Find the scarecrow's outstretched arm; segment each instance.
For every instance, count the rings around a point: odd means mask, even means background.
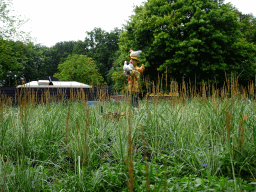
[[[141,67],[137,67],[137,69],[140,73],[144,73],[142,72],[146,69],[145,68],[143,63]]]

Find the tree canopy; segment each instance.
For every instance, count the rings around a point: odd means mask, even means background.
[[[0,62],[0,83],[3,84],[7,83],[8,78],[14,85],[15,78],[21,75],[23,68],[22,62],[26,59],[26,47],[30,40],[29,34],[24,33],[20,29],[21,26],[27,22],[19,16],[12,16],[12,12],[11,8],[12,4],[11,0],[1,0],[0,5]]]
[[[87,84],[96,86],[101,85],[103,85],[104,81],[102,77],[99,73],[98,69],[93,59],[85,55],[81,55],[75,54],[67,57],[67,58],[63,63],[59,64],[58,68],[60,72],[53,75],[58,78],[60,80],[72,81],[76,81]]]
[[[256,45],[256,18],[251,14],[244,14],[241,12],[237,10],[236,11],[236,12],[238,16],[238,21],[241,23],[240,30],[248,42],[253,43]]]
[[[93,58],[97,65],[100,73],[107,82],[110,83],[110,81],[107,77],[109,71],[113,65],[115,58],[115,53],[118,49],[118,41],[121,30],[117,28],[110,32],[107,32],[100,28],[93,28],[95,29],[90,32],[86,32],[87,36],[84,41],[85,47],[85,54]]]
[[[256,41],[256,18],[251,14],[243,14],[229,4],[224,4],[222,0],[148,0],[141,6],[135,7],[134,13],[122,30],[116,28],[112,31],[107,32],[99,27],[87,32],[84,41],[77,41],[59,42],[51,47],[36,45],[28,41],[24,41],[23,33],[19,31],[19,27],[26,22],[18,16],[11,16],[11,0],[2,0],[0,6],[0,30],[0,84],[8,83],[7,71],[12,71],[11,85],[15,85],[14,76],[19,80],[24,77],[27,81],[39,79],[43,77],[56,74],[61,75],[60,66],[73,59],[73,56],[78,59],[78,55],[87,56],[87,63],[93,62],[98,82],[105,82],[119,92],[127,82],[127,78],[123,74],[122,68],[123,62],[129,58],[129,50],[143,50],[140,59],[147,66],[143,76],[149,76],[150,80],[156,80],[163,74],[178,81],[196,80],[196,82],[211,81],[223,82],[231,72],[236,75],[241,74],[239,78],[246,81],[254,79],[256,73],[255,69]],[[79,80],[73,74],[80,74],[76,67],[68,68],[64,69],[69,72],[69,80],[74,79]],[[62,75],[63,80],[65,75]]]
[[[134,50],[142,50],[143,54],[141,56],[142,62],[145,62],[146,66],[145,74],[149,75],[152,80],[158,78],[158,72],[164,72],[168,71],[169,76],[179,81],[183,78],[192,80],[196,79],[197,82],[210,80],[214,81],[215,79],[220,82],[225,80],[225,73],[241,74],[241,78],[254,78],[255,74],[255,64],[256,46],[251,43],[247,42],[240,31],[241,25],[238,20],[237,15],[233,7],[229,4],[223,4],[223,1],[211,0],[174,0],[170,1],[164,0],[148,0],[144,5],[135,7],[135,15],[132,15],[130,20],[125,27],[125,31],[121,33],[119,41],[120,54],[119,61],[127,59],[130,48]]]
[[[31,38],[28,33],[25,33],[19,29],[23,26],[28,20],[26,20],[20,16],[15,16],[12,14],[13,10],[11,9],[12,5],[12,1],[10,0],[1,0],[0,3],[0,27],[1,25],[0,32],[0,38],[7,40],[21,41],[28,42]]]
[[[46,75],[52,75],[58,72],[58,65],[64,62],[69,55],[79,54],[80,55],[86,55],[93,59],[98,69],[100,74],[104,79],[107,83],[111,83],[111,79],[107,77],[108,73],[112,66],[116,56],[115,52],[118,50],[118,41],[121,30],[116,28],[112,32],[107,32],[100,28],[94,28],[91,32],[87,31],[86,34],[87,35],[84,41],[78,40],[80,41],[66,41],[57,43],[46,52],[47,56],[47,63],[49,63],[47,71],[49,73]]]
[[[10,71],[16,71],[16,72],[22,69],[22,66],[21,61],[24,57],[23,52],[24,54],[24,44],[21,42],[17,42],[0,39],[0,75],[2,83],[7,79],[7,72]]]

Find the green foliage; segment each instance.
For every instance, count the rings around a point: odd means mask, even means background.
[[[7,73],[8,71],[12,71],[13,75],[16,74],[17,76],[22,69],[22,60],[25,59],[25,49],[26,45],[23,43],[19,41],[15,42],[11,40],[6,40],[0,39],[0,53],[1,51],[0,58],[0,77],[1,83],[7,83],[8,77],[7,78]],[[12,83],[13,85],[14,81],[12,78]]]
[[[115,58],[115,53],[118,49],[118,43],[119,35],[121,31],[120,29],[116,28],[112,31],[111,32],[107,32],[100,28],[93,28],[95,29],[90,32],[85,32],[87,33],[87,37],[86,37],[84,42],[86,46],[85,47],[87,53],[86,54],[93,59],[96,63],[100,73],[105,80],[109,84],[111,80],[107,78],[108,72],[111,68],[113,65]]]
[[[33,43],[28,43],[30,44],[26,44],[25,48],[24,53],[25,58],[22,60],[23,68],[22,72],[22,76],[28,83],[28,81],[37,80],[43,77],[48,75],[49,74],[45,74],[46,70],[45,61],[46,59],[44,54],[42,52],[48,48],[44,46],[39,45],[41,44],[34,45]]]
[[[25,24],[28,20],[25,20],[20,17],[22,16],[12,16],[17,14],[13,14],[13,10],[11,10],[12,2],[12,0],[1,0],[0,5],[0,27],[1,25],[0,32],[0,38],[7,39],[5,40],[23,41],[27,42],[30,41],[31,37],[30,39],[29,34],[24,33],[24,32],[19,30],[20,27]]]
[[[239,21],[241,24],[240,30],[248,42],[256,44],[256,18],[251,14],[243,14],[243,13],[236,10],[239,20]]]
[[[108,76],[107,74],[108,80],[109,83],[110,81],[111,88],[113,92],[120,92],[125,91],[125,89],[127,86],[128,79],[127,78],[124,74],[123,71],[123,66],[124,60],[126,60],[128,59],[127,54],[124,55],[119,49],[115,54],[115,59],[113,63],[113,67],[108,71]]]
[[[66,60],[63,63],[59,64],[58,68],[60,72],[53,75],[56,77],[60,80],[72,81],[76,81],[87,84],[96,86],[98,85],[102,85],[103,83],[103,79],[101,75],[99,74],[98,69],[95,63],[92,58],[88,57],[85,55],[79,55],[75,54],[71,56],[68,56]]]
[[[1,0],[0,7],[0,23],[1,27],[0,30],[0,53],[1,51],[0,60],[0,80],[2,84],[7,83],[10,79],[10,85],[14,85],[21,82],[21,77],[28,77],[29,69],[27,66],[29,62],[31,63],[34,58],[34,50],[30,47],[32,46],[30,42],[31,39],[28,34],[25,33],[20,30],[20,27],[28,21],[23,19],[22,20],[21,16],[14,16],[13,10],[11,10],[12,4],[12,0]],[[11,76],[7,78],[7,72],[11,72]],[[32,77],[34,73],[32,71],[29,77]]]
[[[111,68],[116,57],[115,53],[118,49],[118,40],[120,32],[117,28],[110,32],[106,32],[100,28],[96,28],[90,32],[86,32],[87,36],[84,41],[78,41],[58,42],[52,47],[47,50],[41,51],[41,57],[45,58],[43,67],[45,76],[48,75],[53,75],[59,72],[57,68],[59,64],[64,62],[67,58],[67,57],[75,54],[82,55],[86,55],[92,58],[97,66],[100,74],[108,84],[111,84],[111,79],[108,74],[108,73]]]
[[[23,78],[27,81],[36,80],[49,75],[49,70],[51,70],[52,66],[51,61],[53,60],[49,56],[49,48],[39,45],[40,44],[35,45],[32,43],[25,43],[18,41],[5,40],[1,39],[0,42],[0,49],[1,53],[0,58],[0,64],[1,68],[0,73],[1,81],[6,83],[10,80],[7,76],[7,72],[10,71],[12,72],[10,79],[11,85],[14,85],[22,83],[21,78]]]
[[[112,73],[112,78],[113,82],[115,82],[112,86],[112,91],[115,92],[119,92],[123,91],[123,88],[127,85],[128,79],[123,73],[123,71],[116,71]]]
[[[232,72],[237,75],[243,72],[240,77],[244,79],[249,79],[254,78],[255,72],[255,64],[256,46],[247,42],[243,37],[240,31],[240,24],[237,20],[237,15],[232,7],[228,4],[223,4],[217,1],[203,0],[190,0],[186,1],[178,0],[171,1],[161,0],[149,0],[143,5],[135,8],[135,15],[132,15],[130,20],[125,27],[126,30],[121,33],[119,47],[121,51],[120,58],[124,59],[128,54],[130,48],[143,51],[141,59],[145,64],[146,69],[145,74],[150,76],[151,79],[155,80],[159,79],[157,71],[164,73],[168,70],[168,77],[173,78],[180,82],[183,77],[187,80],[196,80],[197,82],[208,81],[216,81],[223,82],[225,79],[225,71],[227,75]]]
[[[28,61],[27,59],[25,65],[27,69],[27,70],[24,71],[25,77],[28,80],[35,80],[42,77],[51,75],[52,76],[56,73],[58,73],[58,65],[66,60],[69,55],[76,54],[85,54],[85,51],[82,52],[81,49],[85,50],[84,47],[84,43],[80,41],[74,42],[76,41],[65,41],[63,42],[59,42],[54,45],[55,46],[50,47],[46,47],[39,44],[35,45],[30,44],[30,48],[27,49],[27,53],[29,56]]]
[[[48,72],[51,73],[47,75],[51,75],[55,73],[59,72],[58,69],[58,65],[66,60],[69,55],[72,55],[73,51],[73,46],[74,48],[75,42],[73,41],[66,41],[62,42],[59,42],[54,45],[54,46],[50,48],[48,53],[50,57],[49,59],[50,61],[49,63],[51,64],[50,69]]]
[[[26,81],[36,80],[46,76],[53,75],[60,72],[58,69],[58,65],[64,62],[68,57],[75,54],[86,55],[93,58],[94,62],[99,70],[100,75],[105,77],[106,81],[110,84],[112,83],[111,75],[108,75],[109,69],[112,67],[114,59],[116,56],[115,52],[118,48],[117,44],[120,30],[116,29],[110,33],[106,32],[99,28],[98,28],[91,32],[87,32],[88,36],[85,41],[79,41],[57,42],[54,46],[49,48],[38,44],[17,42],[9,40],[10,41],[0,39],[0,50],[2,54],[0,56],[0,73],[2,82],[8,83],[6,73],[8,71],[12,71],[11,85],[15,85],[15,83],[21,84],[20,78],[25,78]],[[15,82],[14,75],[15,73],[17,82]]]
[[[77,41],[74,43],[74,44],[72,52],[74,54],[85,55],[89,52],[88,51],[86,48],[86,43],[83,41],[79,41],[81,40]]]
[[[79,102],[72,102],[69,107],[65,104],[52,103],[51,105],[40,104],[35,106],[29,104],[16,107],[9,107],[1,105],[0,116],[1,120],[0,141],[0,186],[6,191],[59,191],[63,189],[70,191],[128,191],[128,177],[127,168],[124,160],[127,155],[127,130],[129,126],[127,118],[131,118],[134,165],[134,191],[147,191],[146,163],[148,167],[149,188],[153,191],[163,191],[165,187],[169,191],[239,191],[254,191],[256,169],[255,144],[252,140],[255,118],[255,101],[246,104],[243,99],[207,100],[195,98],[183,103],[174,101],[162,102],[141,102],[141,109],[145,109],[138,113],[131,113],[130,117],[119,119],[104,115],[114,112],[127,113],[128,109],[127,103],[102,102],[98,105],[87,106]],[[225,116],[232,105],[231,119],[232,123],[231,134],[231,142],[223,141],[223,128],[227,139]],[[244,114],[248,116],[244,123],[245,129],[243,150],[238,148],[239,123]],[[86,164],[82,163],[87,154],[88,160]],[[81,161],[80,170],[78,163],[78,155]],[[104,110],[103,115],[100,111],[101,105]],[[233,178],[232,163],[235,169]],[[85,134],[87,134],[87,141],[85,144]],[[89,110],[86,116],[84,110]],[[87,153],[83,153],[86,147]]]

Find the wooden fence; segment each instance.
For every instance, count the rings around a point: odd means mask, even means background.
[[[110,98],[111,92],[109,87],[103,88],[99,88],[95,87],[91,88],[20,88],[5,86],[1,87],[0,88],[0,95],[2,98],[5,97],[11,100],[13,104],[19,104],[19,101],[20,103],[22,98],[31,99],[36,102],[62,101],[65,100],[80,100],[85,99],[83,100],[90,101],[109,100]]]

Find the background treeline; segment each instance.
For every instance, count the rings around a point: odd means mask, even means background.
[[[87,33],[88,37],[83,41],[79,41],[57,42],[54,46],[50,47],[43,46],[39,44],[28,43],[24,43],[20,41],[16,41],[0,39],[0,52],[1,50],[0,62],[2,67],[1,80],[1,84],[8,84],[9,82],[8,71],[11,71],[10,85],[14,85],[16,80],[18,84],[21,83],[21,79],[25,79],[27,81],[36,80],[48,76],[58,76],[64,80],[77,80],[76,75],[82,74],[86,71],[94,71],[88,76],[92,76],[98,73],[97,78],[103,79],[98,83],[105,84],[109,84],[111,81],[111,75],[109,78],[108,73],[112,66],[115,58],[115,53],[118,49],[118,40],[121,30],[115,29],[109,33],[100,28],[96,28],[92,31]],[[77,70],[74,79],[67,78],[76,70],[70,66],[72,60],[74,64],[78,60],[74,60],[77,55],[86,55],[87,57],[92,59],[96,66],[92,63],[83,61],[77,64],[81,67]],[[66,64],[69,69],[68,73],[65,75],[57,74],[62,64]],[[78,80],[88,84],[92,83],[82,79]],[[83,65],[84,62],[88,65]],[[97,82],[93,83],[97,85]]]
[[[18,85],[23,77],[27,81],[39,79],[48,75],[56,76],[63,80],[75,80],[89,84],[107,85],[111,86],[113,91],[120,91],[124,89],[127,80],[122,71],[123,62],[129,58],[129,49],[142,50],[141,61],[147,66],[142,80],[147,81],[147,86],[153,86],[153,82],[162,78],[164,87],[170,83],[170,78],[180,82],[184,80],[193,83],[200,83],[204,81],[222,84],[232,74],[239,76],[240,81],[247,86],[247,82],[254,79],[256,74],[256,18],[251,14],[244,14],[229,4],[225,4],[220,0],[189,0],[185,1],[177,0],[149,0],[142,5],[135,7],[134,13],[122,30],[116,28],[109,32],[98,27],[87,33],[84,41],[57,42],[53,47],[48,47],[21,40],[13,40],[17,35],[11,25],[5,27],[5,31],[1,30],[0,37],[0,79],[2,84],[15,84],[15,78]],[[17,23],[15,19],[8,17],[8,3],[2,3],[0,7],[0,19],[6,23]],[[93,74],[93,78],[87,78]],[[8,75],[8,71],[13,72]]]

